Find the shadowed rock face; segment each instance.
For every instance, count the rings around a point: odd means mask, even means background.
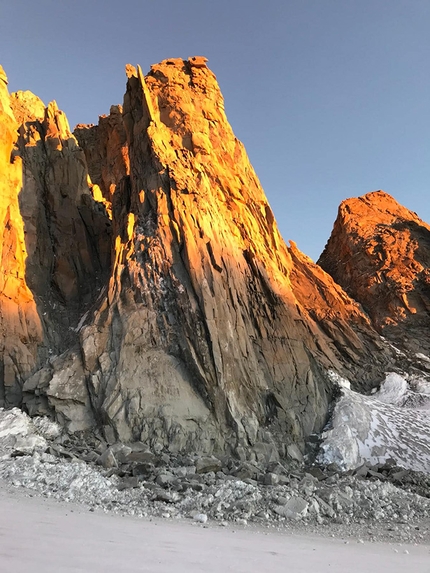
[[[37,363],[38,346],[42,343],[43,338],[41,321],[38,314],[34,297],[26,282],[26,263],[27,253],[24,235],[24,225],[18,199],[22,186],[22,160],[14,155],[14,142],[16,141],[18,124],[11,109],[5,72],[0,68],[0,242],[0,405],[20,403],[22,397],[21,392],[22,382],[33,370]]]
[[[0,208],[2,260],[0,357],[2,366],[0,373],[0,403],[9,406],[21,403],[23,386],[29,375],[46,363],[49,358],[70,348],[78,339],[75,329],[84,311],[92,307],[109,274],[111,251],[110,222],[104,206],[94,201],[88,184],[85,157],[69,129],[66,118],[53,102],[46,108],[41,100],[29,92],[19,92],[9,96],[3,81],[2,101],[3,109],[0,124],[7,136],[1,138],[4,151],[2,155]],[[47,405],[45,398],[40,398],[42,412]]]
[[[291,443],[303,444],[303,438],[324,426],[333,388],[325,373],[328,368],[360,381],[358,388],[368,389],[380,378],[390,356],[359,306],[321,269],[295,247],[284,245],[270,208],[243,147],[235,137],[225,117],[223,99],[213,73],[207,67],[204,57],[168,60],[153,66],[147,77],[130,65],[123,108],[116,106],[94,127],[79,126],[72,137],[61,113],[54,106],[32,105],[39,111],[28,119],[24,96],[15,96],[14,110],[22,125],[17,145],[25,166],[19,223],[25,227],[28,254],[24,284],[35,300],[45,331],[33,369],[14,383],[23,385],[25,406],[34,414],[50,410],[72,431],[103,425],[106,434],[124,440],[143,439],[156,449],[221,451],[234,450],[238,455],[271,461]],[[52,354],[42,361],[40,347]]]
[[[74,329],[83,313],[90,308],[109,276],[111,253],[111,224],[104,205],[93,200],[84,154],[70,131],[66,117],[57,107],[55,102],[51,102],[46,108],[41,100],[29,92],[16,92],[10,98],[12,110],[20,125],[16,152],[21,157],[23,166],[23,182],[19,197],[21,214],[24,224],[28,257],[26,263],[26,281],[35,297],[46,328],[45,333],[51,346],[59,350],[67,348],[76,337]]]
[[[332,234],[318,262],[349,295],[362,304],[376,329],[391,339],[402,344],[405,348],[417,352],[430,352],[428,331],[430,324],[430,226],[421,220],[416,214],[400,205],[387,193],[377,191],[358,198],[348,199],[341,204]]]

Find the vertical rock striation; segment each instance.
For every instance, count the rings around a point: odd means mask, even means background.
[[[146,78],[131,66],[127,67],[128,82],[122,115],[129,150],[125,154],[122,142],[117,144],[130,166],[121,170],[95,148],[106,149],[108,140],[123,141],[117,108],[112,118],[103,118],[98,127],[80,128],[75,134],[86,152],[89,170],[112,203],[115,259],[107,300],[81,335],[85,369],[89,374],[92,402],[103,423],[110,425],[122,439],[150,438],[162,447],[204,449],[225,448],[267,450],[272,442],[268,427],[285,443],[299,441],[324,424],[332,390],[323,370],[328,367],[363,375],[363,385],[376,378],[387,356],[381,351],[381,363],[368,355],[383,348],[359,307],[322,271],[294,247],[288,250],[279,234],[274,217],[241,143],[236,139],[225,117],[223,100],[216,79],[202,58],[167,60],[153,67]]]
[[[7,77],[0,66],[0,240],[0,407],[20,403],[22,396],[21,391],[23,382],[36,366],[38,345],[42,342],[43,337],[41,324],[33,294],[26,283],[26,267],[27,251],[24,236],[24,228],[18,198],[22,188],[22,161],[15,153],[14,146],[18,125],[11,109],[7,85]]]
[[[50,392],[47,382],[55,371],[54,363],[63,370],[64,358],[56,361],[55,357],[78,343],[76,328],[83,313],[92,308],[110,273],[111,243],[111,224],[104,205],[93,199],[84,155],[70,131],[66,118],[53,101],[46,108],[41,100],[29,92],[19,92],[8,96],[5,78],[1,84],[1,106],[0,129],[2,129],[1,186],[0,212],[3,232],[1,238],[2,253],[0,379],[0,402],[7,406],[20,404],[23,399],[31,413],[45,413],[49,407],[47,396]],[[37,388],[37,407],[29,395]],[[86,409],[90,405],[86,397]]]
[[[74,330],[82,314],[92,306],[109,275],[111,252],[111,224],[104,205],[94,200],[83,151],[70,131],[66,117],[57,107],[56,102],[51,102],[46,108],[41,100],[29,92],[18,92],[11,95],[11,105],[20,126],[16,145],[23,164],[23,185],[20,197],[21,214],[24,222],[28,254],[27,265],[27,282],[35,297],[45,324],[45,333],[50,346],[57,350],[63,350],[72,344],[76,338]]]
[[[127,66],[128,83],[123,106],[116,106],[95,126],[78,126],[72,136],[65,117],[52,102],[48,107],[27,91],[8,95],[3,81],[0,126],[5,132],[1,169],[7,174],[3,184],[5,226],[2,267],[10,281],[1,288],[1,393],[6,404],[23,402],[32,415],[50,411],[71,431],[102,427],[108,439],[145,440],[155,451],[229,451],[251,459],[272,461],[324,425],[333,392],[327,368],[356,380],[356,389],[370,389],[380,377],[391,356],[360,307],[319,267],[292,245],[287,247],[281,237],[268,202],[242,146],[227,121],[220,89],[204,57],[161,61],[144,77],[140,69]],[[9,331],[16,333],[7,348]],[[25,305],[16,293],[26,293]]]

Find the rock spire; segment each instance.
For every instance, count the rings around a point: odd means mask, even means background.
[[[123,106],[112,106],[109,116],[100,118],[98,126],[80,126],[71,134],[65,116],[53,102],[47,107],[29,92],[8,95],[4,81],[2,127],[7,134],[2,169],[11,175],[2,189],[5,205],[13,205],[15,215],[10,227],[18,239],[3,238],[3,252],[16,254],[2,259],[5,274],[15,265],[14,280],[28,298],[26,310],[14,300],[9,314],[2,314],[3,344],[0,357],[4,365],[0,381],[4,404],[22,403],[31,414],[52,413],[71,431],[101,430],[109,441],[144,441],[157,451],[228,451],[251,460],[274,461],[280,455],[300,456],[306,437],[324,426],[334,389],[326,370],[332,369],[357,381],[357,389],[370,389],[380,378],[391,356],[360,307],[318,266],[291,244],[288,248],[279,233],[274,216],[242,144],[237,140],[226,118],[223,99],[215,77],[201,56],[186,60],[172,58],[155,65],[145,77],[139,67],[127,66],[127,86]],[[20,352],[8,350],[6,333],[27,314],[32,325],[31,341],[20,334]]]

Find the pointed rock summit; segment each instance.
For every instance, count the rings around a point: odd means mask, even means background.
[[[329,368],[356,381],[357,389],[371,389],[380,378],[392,356],[360,307],[318,266],[291,244],[288,248],[280,235],[272,212],[242,144],[237,140],[226,118],[223,99],[216,80],[202,56],[188,59],[170,59],[152,66],[148,75],[129,65],[123,106],[116,106],[94,126],[78,126],[72,136],[64,116],[52,102],[46,109],[29,93],[8,96],[5,83],[2,94],[8,112],[1,119],[9,129],[2,170],[13,175],[2,189],[2,201],[16,210],[12,223],[20,255],[2,260],[4,272],[19,260],[14,276],[29,297],[35,332],[31,344],[22,336],[19,348],[33,350],[27,364],[22,350],[13,354],[7,345],[7,329],[23,315],[21,303],[13,302],[9,315],[1,315],[3,343],[0,360],[14,367],[0,372],[3,404],[23,403],[31,414],[51,413],[71,431],[99,428],[109,440],[144,441],[154,450],[228,452],[243,458],[268,462],[303,447],[306,436],[324,427],[333,391]],[[11,252],[11,238],[3,238],[3,252]]]
[[[318,262],[349,295],[360,303],[369,315],[376,329],[392,339],[401,342],[409,350],[428,353],[430,349],[428,333],[430,326],[430,226],[419,218],[416,214],[397,203],[394,198],[382,191],[376,191],[357,198],[349,199],[341,203],[332,234]]]
[[[168,60],[153,66],[145,78],[140,69],[127,66],[128,81],[122,114],[116,109],[96,127],[78,129],[75,133],[86,154],[90,175],[112,206],[116,243],[114,268],[108,295],[108,305],[82,333],[85,365],[91,376],[104,382],[94,390],[93,401],[120,434],[130,436],[131,418],[145,437],[154,435],[154,426],[165,420],[158,431],[160,442],[183,448],[192,435],[195,447],[200,440],[207,449],[211,441],[221,447],[231,433],[238,448],[266,441],[265,426],[275,428],[284,441],[299,441],[324,423],[331,390],[325,374],[325,367],[361,371],[364,386],[377,373],[385,359],[382,352],[379,364],[368,360],[369,353],[381,347],[359,307],[315,265],[294,247],[288,250],[279,234],[273,214],[241,143],[235,138],[224,112],[224,103],[216,79],[202,58],[187,60]],[[108,148],[110,140],[116,142],[118,165],[96,151]],[[107,343],[118,355],[101,371],[99,357],[105,355]],[[106,384],[115,388],[114,398],[103,389]],[[116,321],[122,327],[112,331]]]

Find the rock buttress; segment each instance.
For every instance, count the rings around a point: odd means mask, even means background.
[[[42,327],[33,295],[26,282],[26,268],[27,252],[24,235],[24,225],[21,214],[18,198],[22,188],[22,161],[16,154],[14,148],[18,125],[11,109],[7,85],[7,79],[2,67],[0,66],[0,238],[0,407],[9,406],[20,403],[22,396],[22,384],[37,365],[38,346],[43,340]]]
[[[52,412],[53,403],[66,394],[49,382],[59,369],[68,373],[67,364],[75,359],[66,355],[79,341],[77,331],[83,313],[91,309],[110,275],[111,239],[111,225],[104,203],[94,200],[83,153],[69,129],[66,118],[53,101],[46,109],[41,100],[28,91],[9,95],[3,80],[0,123],[4,152],[1,156],[1,186],[2,256],[1,311],[0,402],[7,406],[24,404],[31,414]],[[82,375],[67,378],[61,389],[67,388],[67,407],[74,403],[75,416],[80,399],[83,418],[89,418],[90,407],[84,379]]]
[[[11,105],[20,124],[17,150],[23,162],[23,186],[20,196],[20,205],[25,231],[28,252],[27,267],[27,282],[37,299],[42,315],[47,317],[47,335],[52,337],[51,343],[58,351],[71,345],[74,329],[83,313],[91,307],[110,274],[111,250],[110,230],[111,224],[104,205],[93,199],[84,153],[70,131],[66,117],[53,101],[46,108],[40,99],[29,92],[18,92],[11,95]]]
[[[361,373],[368,383],[378,377],[387,358],[382,350],[380,360],[368,358],[382,346],[359,307],[330,278],[296,249],[290,252],[280,236],[273,215],[243,147],[235,137],[225,117],[223,100],[213,73],[207,67],[204,58],[167,60],[152,67],[146,78],[131,66],[127,66],[128,81],[122,116],[129,151],[120,153],[130,161],[122,171],[95,147],[106,149],[110,136],[120,141],[117,108],[113,119],[104,119],[96,129],[80,127],[76,134],[85,151],[90,170],[111,202],[115,242],[114,265],[107,296],[92,320],[81,331],[82,351],[93,407],[102,423],[113,428],[117,437],[124,440],[143,439],[156,448],[218,450],[232,448],[239,454],[246,449],[268,456],[274,451],[273,434],[279,437],[278,445],[299,442],[324,425],[332,392],[324,370],[330,367],[346,373]]]

